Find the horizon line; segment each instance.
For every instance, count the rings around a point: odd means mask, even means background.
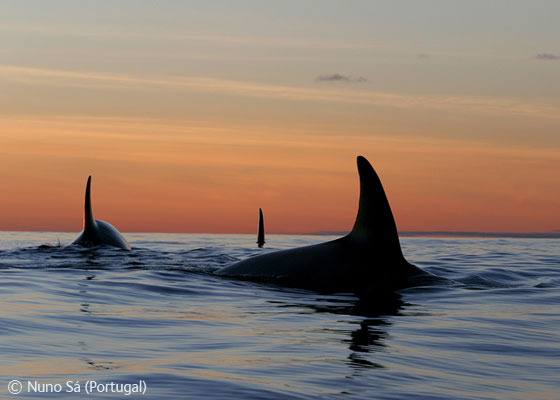
[[[399,236],[412,237],[470,237],[493,238],[531,238],[554,239],[560,239],[560,232],[555,231],[549,232],[491,232],[469,231],[398,231]],[[257,233],[236,232],[238,233],[228,232],[170,232],[154,231],[142,232],[122,231],[123,233],[132,234],[187,234],[210,235],[253,235]],[[266,235],[292,235],[325,236],[346,236],[350,231],[317,231],[315,232],[270,232]],[[56,231],[40,230],[36,231],[22,230],[0,230],[3,233],[20,232],[41,233],[78,233],[81,231]]]

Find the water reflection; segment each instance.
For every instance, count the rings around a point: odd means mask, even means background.
[[[386,368],[382,365],[367,359],[367,355],[384,350],[386,340],[388,336],[388,329],[391,325],[390,317],[398,315],[407,304],[402,299],[401,295],[396,292],[371,294],[366,296],[356,297],[349,295],[325,296],[316,297],[310,302],[308,297],[303,303],[296,300],[292,302],[286,300],[280,301],[276,300],[268,302],[281,307],[307,308],[317,313],[328,313],[336,315],[363,317],[350,323],[357,324],[357,328],[346,333],[348,335],[340,340],[348,345],[349,353],[347,359],[350,366],[356,368],[374,368],[379,369]]]
[[[101,363],[103,362],[97,362],[92,360],[88,358],[83,358],[83,361],[90,367],[88,368],[92,368],[96,370],[111,370],[116,369],[121,367],[112,362],[108,361]]]
[[[87,303],[82,303],[80,306],[80,311],[88,315],[92,315],[92,311],[88,308],[91,306]]]

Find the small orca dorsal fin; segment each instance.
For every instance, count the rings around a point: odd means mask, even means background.
[[[91,183],[91,176],[89,176],[87,182],[85,194],[84,214],[83,217],[83,228],[84,232],[90,232],[96,229],[96,222],[93,216],[91,202],[91,195],[90,191]]]
[[[259,209],[259,221],[258,230],[257,241],[258,247],[262,247],[265,243],[264,224],[262,209],[260,207]]]
[[[360,193],[359,208],[355,223],[349,237],[361,240],[367,240],[368,246],[373,246],[386,254],[397,255],[403,257],[401,249],[396,226],[390,206],[381,182],[375,171],[367,159],[362,156],[357,156],[357,163],[360,180]]]

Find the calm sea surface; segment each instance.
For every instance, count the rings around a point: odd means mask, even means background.
[[[305,245],[331,239],[323,236],[268,236],[266,249],[257,249],[253,235],[125,234],[134,250],[39,247],[45,243],[70,243],[78,234],[0,232],[0,398],[37,398],[270,399],[560,399],[560,239],[401,238],[407,260],[445,279],[427,286],[405,289],[384,304],[370,304],[347,294],[327,295],[213,276],[213,270],[264,251]],[[107,392],[129,389],[143,380],[146,395]],[[85,391],[86,381],[97,381],[98,387],[89,396]],[[68,392],[67,382],[78,383],[81,392]],[[16,378],[23,393],[11,396],[8,389],[17,390]]]

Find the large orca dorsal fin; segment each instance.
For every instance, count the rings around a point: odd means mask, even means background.
[[[379,177],[367,159],[362,156],[357,156],[357,163],[360,180],[360,192],[359,209],[354,226],[349,236],[361,240],[367,240],[368,246],[373,246],[387,254],[398,255],[402,256],[397,230],[393,215],[387,198]]]
[[[93,217],[91,202],[91,192],[90,188],[91,186],[91,176],[89,176],[87,182],[85,194],[84,214],[83,217],[83,228],[84,232],[91,232],[96,229],[96,223]]]

